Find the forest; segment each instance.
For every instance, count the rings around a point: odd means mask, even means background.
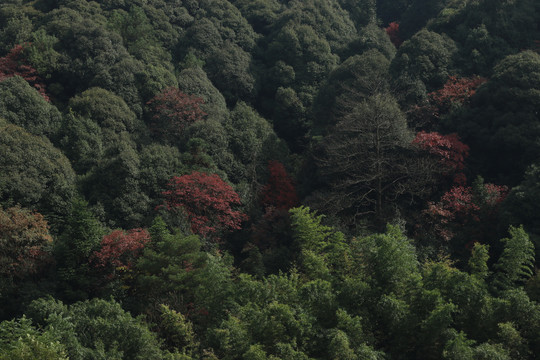
[[[0,360],[122,360],[391,360],[523,360],[540,358],[540,0],[0,0]]]

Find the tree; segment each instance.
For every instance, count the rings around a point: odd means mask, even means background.
[[[370,49],[362,52],[360,55],[355,55],[348,58],[331,72],[324,84],[319,91],[314,107],[315,117],[314,122],[316,126],[314,130],[321,133],[326,133],[328,126],[335,125],[342,117],[350,112],[357,104],[378,93],[388,91],[390,87],[390,77],[389,72],[390,60],[382,53],[377,49]]]
[[[475,242],[486,243],[490,242],[497,233],[498,216],[500,207],[508,192],[508,187],[487,183],[480,177],[474,181],[472,186],[455,185],[442,196],[440,201],[436,203],[430,202],[422,214],[427,218],[423,223],[430,230],[422,229],[428,233],[435,232],[428,235],[433,243],[434,237],[445,242],[452,240],[454,249],[460,252],[464,250],[463,246],[472,246]]]
[[[399,22],[393,21],[395,22],[391,22],[385,30],[389,37],[391,41],[395,46],[397,49],[403,42],[404,41],[400,38],[399,31]]]
[[[69,106],[73,112],[81,117],[90,119],[99,125],[103,133],[103,143],[105,144],[116,141],[118,134],[125,132],[133,133],[138,127],[145,126],[142,124],[137,124],[136,115],[130,110],[128,106],[122,98],[107,90],[97,87],[93,87],[70,99]]]
[[[540,107],[540,55],[530,51],[524,51],[520,53],[508,56],[495,66],[493,76],[483,86],[479,87],[476,93],[471,99],[470,106],[464,111],[449,116],[444,123],[445,128],[457,131],[464,140],[471,147],[472,161],[478,164],[478,172],[482,173],[487,179],[512,186],[520,182],[527,167],[537,161],[540,148],[537,140],[540,135],[539,121]]]
[[[168,87],[162,91],[147,103],[152,110],[153,114],[152,118],[154,122],[152,126],[153,131],[166,140],[173,142],[182,134],[185,127],[194,122],[201,120],[205,117],[206,113],[201,110],[200,106],[203,101],[203,99],[185,94],[177,88],[173,87]]]
[[[178,76],[178,86],[181,91],[192,96],[199,97],[203,100],[200,107],[207,115],[207,119],[213,119],[221,122],[227,115],[228,111],[225,99],[220,92],[208,78],[207,73],[200,67],[195,65],[182,70]]]
[[[22,127],[27,131],[35,135],[44,135],[54,142],[62,124],[62,118],[61,114],[56,107],[48,102],[20,76],[13,76],[0,81],[0,116],[11,123]]]
[[[198,275],[207,262],[207,254],[201,250],[201,241],[197,235],[184,235],[178,229],[172,234],[161,217],[156,217],[152,225],[149,229],[151,240],[144,249],[141,257],[137,260],[136,267],[135,295],[139,303],[140,310],[149,313],[153,322],[157,321],[160,304],[168,304],[170,308],[190,316],[200,304],[195,304],[193,291],[199,284]]]
[[[234,206],[242,205],[240,199],[236,192],[216,174],[207,174],[196,171],[190,174],[177,177],[173,177],[168,184],[169,190],[164,191],[166,205],[169,210],[179,209],[184,211],[191,225],[191,230],[196,234],[203,236],[214,236],[225,231],[240,229],[242,221],[247,220],[247,216],[241,212],[233,209]]]
[[[504,250],[501,256],[495,266],[496,272],[494,280],[494,284],[501,290],[511,289],[522,283],[533,275],[534,259],[534,246],[530,240],[528,235],[521,226],[517,228],[511,226],[509,229],[510,238],[500,239],[504,246]]]
[[[10,77],[16,76],[20,76],[34,87],[44,99],[48,102],[49,98],[45,90],[45,86],[42,81],[38,76],[37,71],[27,63],[23,57],[23,52],[26,48],[22,45],[17,45],[4,57],[0,58],[0,82],[1,82]]]
[[[348,56],[362,55],[363,53],[373,49],[378,51],[383,54],[390,62],[396,53],[396,47],[392,42],[386,31],[378,26],[374,21],[366,26],[361,28],[359,31],[358,37],[349,44],[347,52],[342,57],[344,60]]]
[[[64,122],[60,134],[59,146],[70,161],[76,173],[82,175],[87,173],[95,166],[99,164],[104,154],[104,138],[102,130],[96,122],[86,117],[77,116],[71,112],[64,115]]]
[[[345,259],[347,258],[344,233],[334,230],[332,227],[321,224],[324,216],[311,211],[309,207],[300,206],[289,210],[291,217],[291,227],[293,231],[293,236],[297,247],[301,250],[300,258],[303,271],[309,279],[320,279],[329,280],[331,271],[336,272],[346,267],[348,263]]]
[[[424,150],[435,156],[440,164],[444,167],[443,175],[448,175],[453,174],[455,183],[463,185],[466,179],[464,173],[457,173],[464,169],[465,165],[465,159],[469,153],[469,147],[460,141],[457,134],[442,135],[436,132],[430,132],[420,131],[412,142],[421,148],[420,149]]]
[[[0,273],[4,279],[15,278],[21,279],[29,275],[35,274],[40,271],[42,266],[46,263],[48,258],[46,248],[51,245],[52,241],[47,222],[41,214],[17,206],[4,209],[0,208]]]
[[[52,332],[65,347],[69,359],[77,360],[102,358],[111,359],[155,360],[164,358],[158,339],[141,317],[132,317],[130,313],[123,310],[120,304],[112,300],[94,299],[67,305],[50,297],[36,300],[31,303],[27,310],[27,314],[33,321],[38,326],[46,332]]]
[[[33,359],[50,360],[68,360],[65,346],[59,342],[59,338],[54,330],[43,331],[38,329],[32,325],[32,321],[24,316],[21,318],[9,321],[4,321],[0,323],[0,360],[29,360]]]
[[[150,240],[150,233],[145,229],[132,229],[127,231],[119,230],[115,230],[102,238],[100,250],[93,253],[93,259],[96,267],[104,268],[113,266],[112,273],[119,271],[129,271],[134,265],[137,259],[142,253],[145,246]]]
[[[9,124],[4,125],[0,124],[0,176],[0,202],[11,200],[24,206],[34,208],[47,217],[54,215],[63,215],[68,214],[74,192],[75,176],[68,159],[45,138],[32,135],[20,127]]]
[[[505,201],[502,205],[503,218],[507,220],[508,224],[516,226],[522,224],[527,232],[530,234],[536,248],[537,254],[540,254],[540,244],[539,240],[540,230],[540,219],[535,214],[540,213],[540,166],[537,164],[532,164],[527,170],[525,174],[524,179],[518,186],[512,188]],[[537,259],[540,259],[540,255]]]
[[[426,98],[426,93],[439,88],[446,82],[453,64],[453,56],[457,49],[454,41],[445,35],[443,35],[423,29],[417,33],[410,39],[404,42],[400,47],[390,66],[390,71],[395,81],[396,86],[402,93],[406,102],[414,103]]]
[[[423,167],[422,160],[411,146],[412,134],[407,127],[406,121],[395,100],[388,94],[377,94],[368,98],[357,106],[336,125],[335,130],[322,141],[322,152],[317,157],[319,168],[330,187],[327,194],[318,199],[324,209],[333,214],[339,214],[347,217],[349,223],[356,223],[361,215],[372,214],[380,227],[388,217],[390,208],[402,194],[420,194],[431,177],[431,169]]]
[[[227,164],[223,164],[222,157],[214,150],[214,158],[220,161],[216,164],[226,172],[229,180],[234,183],[245,205],[251,209],[258,207],[258,192],[264,179],[265,167],[270,159],[286,157],[287,149],[284,143],[274,132],[271,124],[248,105],[239,101],[223,125],[227,135],[227,149],[233,157],[232,161]],[[222,164],[230,166],[222,168]]]
[[[53,251],[55,256],[57,277],[59,278],[59,291],[64,299],[71,301],[82,300],[90,297],[92,293],[95,289],[96,283],[94,275],[90,266],[90,260],[93,252],[97,250],[105,231],[102,225],[96,218],[94,214],[89,210],[87,202],[80,198],[75,198],[72,203],[72,207],[70,213],[67,217],[63,231],[55,241]]]
[[[454,104],[464,104],[469,102],[471,97],[475,94],[477,88],[487,81],[487,79],[478,76],[470,77],[465,77],[449,76],[448,79],[442,88],[428,94],[430,102],[436,106],[439,114],[443,114],[449,111]]]
[[[261,200],[262,204],[266,207],[271,206],[280,209],[289,209],[298,205],[299,201],[295,188],[291,179],[284,167],[279,161],[274,160],[268,162],[268,168],[270,175],[268,182],[262,189]]]
[[[149,214],[149,200],[146,194],[142,191],[139,183],[140,177],[140,161],[139,156],[131,139],[126,138],[127,133],[123,133],[124,136],[119,136],[119,140],[111,144],[103,159],[81,180],[83,193],[91,205],[101,207],[105,210],[106,219],[111,227],[135,228],[140,227]]]

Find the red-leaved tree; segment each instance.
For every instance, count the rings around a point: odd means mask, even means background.
[[[457,134],[442,135],[436,132],[431,132],[419,131],[412,143],[415,144],[421,149],[426,151],[438,158],[440,164],[446,169],[444,173],[446,175],[454,174],[454,183],[463,184],[466,180],[464,174],[460,173],[465,167],[465,160],[468,156],[469,152],[469,146],[461,142]]]
[[[438,110],[438,114],[447,113],[453,103],[462,104],[468,102],[471,97],[475,94],[476,90],[479,86],[487,81],[486,79],[478,76],[466,77],[449,76],[448,80],[442,88],[428,94],[430,101]]]
[[[391,42],[393,43],[396,48],[397,48],[401,45],[403,41],[400,37],[399,34],[399,22],[394,22],[393,21],[389,25],[385,30],[389,37]]]
[[[204,103],[202,98],[197,97],[186,94],[177,88],[173,87],[167,87],[147,103],[152,111],[154,123],[152,125],[152,130],[167,140],[173,140],[179,137],[185,128],[189,125],[204,118],[207,114],[201,110],[200,105]]]
[[[193,233],[206,237],[212,237],[224,231],[229,231],[241,228],[241,223],[249,218],[246,215],[232,208],[242,204],[239,195],[225,182],[216,174],[208,174],[195,171],[190,174],[172,178],[169,182],[168,186],[169,190],[162,192],[165,197],[167,209],[171,210],[178,209],[183,210],[187,216]]]
[[[138,228],[126,231],[122,230],[115,230],[111,233],[103,237],[100,250],[94,253],[93,261],[96,267],[106,268],[113,266],[112,273],[118,270],[123,271],[127,271],[132,268],[136,260],[142,253],[145,246],[150,240],[150,235],[147,230]]]
[[[268,183],[263,187],[262,192],[261,201],[264,207],[273,207],[277,209],[282,209],[287,210],[298,205],[299,201],[292,179],[286,171],[282,163],[278,161],[273,160],[269,161],[268,168],[270,175]]]
[[[36,70],[25,62],[23,55],[24,47],[23,45],[16,45],[6,56],[0,58],[0,82],[10,77],[16,76],[20,76],[38,90],[41,95],[46,101],[50,100],[45,91],[45,86],[39,77]]]
[[[454,104],[467,104],[472,96],[476,93],[477,88],[482,84],[488,80],[479,76],[465,77],[449,76],[448,80],[442,88],[428,94],[428,99],[421,104],[417,104],[410,107],[407,112],[409,118],[418,126],[424,127],[429,125],[434,119],[438,119],[441,115],[449,112]]]
[[[455,237],[457,233],[461,233],[462,237],[466,237],[468,242],[483,241],[490,238],[490,234],[496,226],[498,212],[501,203],[505,198],[508,193],[508,187],[491,184],[485,184],[480,177],[472,186],[455,186],[445,193],[437,203],[429,203],[427,208],[423,213],[427,220],[425,224],[432,227],[435,235],[443,240],[448,241]]]

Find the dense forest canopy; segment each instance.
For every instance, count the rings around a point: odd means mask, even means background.
[[[219,359],[267,360],[454,359],[539,359],[540,345],[540,2],[533,0],[3,0],[0,9],[0,359]]]

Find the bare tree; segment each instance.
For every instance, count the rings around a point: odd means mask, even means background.
[[[370,96],[358,104],[338,122],[333,131],[323,139],[320,152],[316,157],[319,168],[329,187],[327,191],[319,195],[317,200],[318,206],[329,212],[348,218],[350,222],[355,223],[360,215],[373,214],[377,225],[382,225],[387,219],[386,212],[399,197],[424,193],[430,187],[433,162],[429,159],[421,156],[411,144],[413,133],[408,129],[406,119],[394,98],[389,93],[379,94]]]

